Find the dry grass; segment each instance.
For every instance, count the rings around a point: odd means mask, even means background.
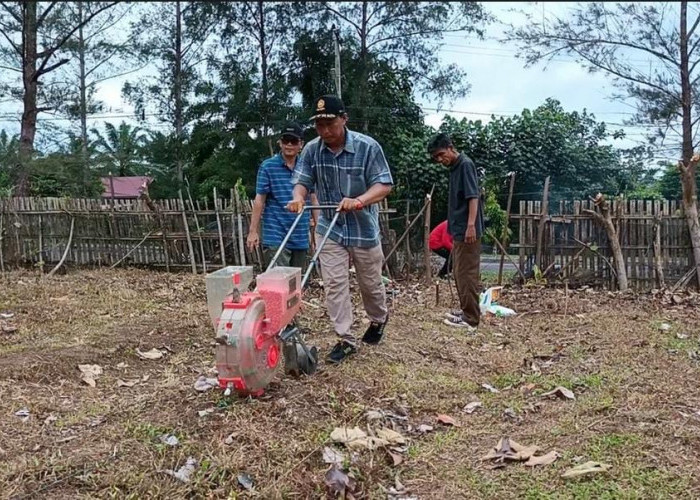
[[[434,290],[404,283],[394,300],[387,342],[377,348],[366,347],[352,360],[340,366],[322,366],[314,377],[295,380],[279,376],[260,400],[225,398],[216,390],[201,395],[192,389],[195,379],[213,367],[213,333],[208,322],[203,277],[125,270],[77,272],[42,282],[36,274],[11,273],[0,286],[0,312],[13,311],[16,316],[0,325],[19,327],[15,333],[0,333],[0,498],[163,498],[202,497],[317,498],[325,496],[321,450],[334,427],[358,424],[365,427],[364,412],[375,409],[408,414],[408,420],[395,422],[396,428],[410,439],[404,462],[394,468],[383,451],[359,453],[350,467],[357,478],[359,497],[384,498],[396,475],[418,498],[699,498],[699,466],[695,454],[700,442],[700,394],[697,389],[700,313],[695,296],[682,297],[678,305],[665,304],[657,297],[578,292],[537,289],[508,290],[502,302],[524,315],[486,323],[475,337],[442,326],[439,315],[449,306],[447,287],[441,286],[442,304],[436,308]],[[533,470],[517,463],[493,470],[479,460],[502,435],[563,454],[555,464]],[[301,323],[312,331],[311,341],[325,352],[334,340],[322,309],[308,308]],[[597,460],[614,465],[609,473],[583,480],[562,480],[560,475],[578,460]],[[190,455],[200,462],[192,483],[185,485],[158,471],[179,468]],[[77,364],[95,363],[105,368],[94,389],[81,383]],[[560,384],[573,389],[576,401],[553,400],[539,395]],[[165,347],[168,353],[162,360],[141,361],[134,351]],[[256,481],[253,492],[244,492],[235,479],[244,471]],[[451,414],[462,426],[451,428],[435,423],[437,413]],[[164,433],[175,433],[182,444],[170,448],[157,439]],[[484,406],[471,415],[462,412],[465,403],[480,399]],[[435,426],[434,433],[419,434],[413,430],[423,423]],[[141,381],[133,387],[116,387],[117,379]],[[32,413],[25,423],[14,413],[23,407]],[[486,382],[501,390],[493,395],[480,387]],[[199,418],[198,410],[216,408],[216,412]],[[668,332],[658,329],[662,321],[672,325]],[[510,407],[516,419],[503,414]],[[234,443],[223,444],[232,433]]]

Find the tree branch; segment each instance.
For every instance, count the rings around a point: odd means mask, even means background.
[[[443,33],[463,31],[462,29],[435,29],[433,30],[429,30],[419,31],[407,33],[403,33],[378,39],[371,42],[367,47],[368,49],[373,46],[381,43],[395,39],[414,36],[438,33]]]
[[[50,5],[46,7],[46,8],[39,17],[36,24],[37,28],[38,29],[42,24],[47,17],[48,15],[58,2],[55,1],[50,3]]]
[[[4,29],[0,29],[0,32],[3,36],[9,43],[12,47],[18,54],[21,58],[23,56],[23,52],[13,41],[7,34]]]
[[[665,60],[675,66],[680,66],[679,62],[651,48],[629,42],[623,42],[614,40],[610,40],[602,38],[594,38],[586,39],[578,37],[555,35],[549,35],[544,32],[540,32],[535,36],[549,42],[564,42],[573,49],[573,45],[594,45],[599,44],[625,47],[649,53],[660,59]]]
[[[342,19],[349,23],[350,24],[359,32],[361,31],[361,27],[357,24],[344,15],[335,9],[326,5],[325,6],[326,10],[328,10],[332,12]]]
[[[43,67],[36,71],[32,79],[33,81],[37,81],[40,76],[44,74],[48,73],[68,63],[71,59],[61,59],[56,63],[52,65],[48,66],[41,65]]]
[[[83,26],[87,24],[96,16],[102,12],[117,5],[120,2],[110,2],[89,15],[70,30],[64,37],[54,44],[54,46],[42,52],[42,56],[44,59],[37,71],[37,74],[44,74],[48,72],[45,68],[52,55],[60,48]]]
[[[1,1],[0,0],[0,5],[21,25],[23,24],[23,19],[12,10],[5,2]]]
[[[598,61],[580,51],[575,46],[571,46],[571,50],[577,53],[581,57],[587,61],[592,65],[598,68],[608,72],[625,80],[642,85],[648,86],[657,90],[677,101],[680,101],[680,98],[666,89],[648,81],[641,80],[630,75],[626,75],[613,68]]]

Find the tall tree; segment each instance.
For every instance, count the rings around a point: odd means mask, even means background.
[[[132,28],[138,48],[138,55],[141,61],[147,62],[155,68],[156,75],[141,78],[134,82],[126,82],[123,87],[123,94],[135,107],[138,116],[145,120],[146,112],[157,114],[161,122],[167,123],[175,138],[176,150],[174,172],[177,182],[182,183],[184,176],[185,161],[183,148],[187,126],[191,122],[190,107],[195,88],[200,79],[200,67],[206,60],[208,42],[217,25],[214,21],[215,4],[204,2],[184,2],[178,1],[143,5],[144,10],[138,21],[133,24]]]
[[[16,173],[17,193],[25,196],[29,190],[30,163],[34,149],[38,114],[43,111],[48,111],[56,108],[56,100],[51,98],[54,88],[45,81],[48,75],[69,62],[68,58],[62,56],[61,50],[80,28],[86,25],[99,14],[114,6],[118,2],[99,2],[99,5],[85,4],[85,14],[79,20],[76,15],[76,7],[74,3],[54,1],[48,2],[19,1],[15,2],[0,2],[0,35],[2,35],[0,47],[0,63],[4,69],[18,74],[21,78],[21,83],[14,81],[0,83],[0,92],[9,94],[22,101],[22,110],[18,168]]]
[[[354,48],[361,72],[348,88],[356,95],[354,100],[363,121],[363,129],[367,132],[371,118],[371,103],[367,100],[368,83],[373,77],[373,69],[378,61],[389,64],[393,68],[408,71],[414,80],[416,89],[425,96],[437,97],[441,102],[444,98],[462,97],[468,93],[469,89],[465,73],[455,65],[441,65],[438,54],[444,34],[448,32],[483,35],[483,25],[490,19],[478,2],[371,2],[318,2],[326,15],[318,18],[328,31],[331,24],[339,26],[344,49]],[[355,44],[346,44],[351,39]]]
[[[309,8],[301,2],[292,2],[280,3],[258,0],[249,2],[223,2],[219,4],[217,17],[224,20],[221,26],[220,36],[221,44],[224,50],[223,59],[219,64],[223,74],[219,75],[219,82],[228,85],[221,77],[226,73],[231,74],[231,62],[236,68],[238,73],[250,82],[249,106],[253,112],[251,116],[257,123],[255,129],[259,137],[265,138],[272,134],[275,123],[285,119],[290,112],[293,90],[290,84],[290,75],[297,65],[293,57],[295,37],[309,17]]]
[[[69,118],[77,120],[79,125],[77,136],[80,142],[80,153],[83,181],[87,180],[89,172],[89,156],[88,115],[104,110],[103,103],[96,100],[95,96],[98,84],[120,76],[132,70],[131,68],[125,68],[127,56],[131,48],[130,37],[119,37],[116,32],[132,9],[134,4],[121,4],[104,12],[96,22],[85,25],[81,23],[87,14],[87,1],[79,0],[76,4],[77,19],[81,24],[76,34],[65,44],[64,51],[72,60],[66,67],[69,81],[78,84],[70,86],[67,96],[60,108]],[[106,2],[91,2],[94,9],[97,4]]]
[[[688,19],[688,1],[676,3],[595,3],[581,4],[565,19],[550,15],[542,21],[531,17],[528,24],[520,28],[511,28],[508,39],[519,43],[528,64],[550,59],[559,54],[570,54],[591,71],[601,71],[610,76],[623,92],[622,97],[631,98],[637,105],[636,123],[646,123],[657,127],[656,136],[665,139],[673,139],[672,134],[680,135],[680,147],[674,150],[680,154],[678,165],[681,176],[683,203],[699,285],[700,281],[700,224],[698,216],[696,173],[697,161],[692,161],[694,149],[697,144],[694,140],[700,121],[700,101],[692,97],[699,91],[700,75],[700,32],[700,14],[696,11],[693,19]]]

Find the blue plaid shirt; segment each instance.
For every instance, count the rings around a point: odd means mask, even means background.
[[[292,183],[304,185],[309,191],[315,189],[320,204],[338,204],[344,197],[355,198],[363,194],[373,185],[379,183],[393,186],[392,176],[381,146],[373,139],[363,134],[345,129],[346,137],[344,148],[337,154],[333,153],[319,137],[315,138],[306,145],[300,155],[295,168]],[[360,210],[341,214],[329,238],[342,246],[372,248],[380,243],[380,236],[377,203]],[[334,214],[332,210],[323,210],[316,231],[324,235]]]

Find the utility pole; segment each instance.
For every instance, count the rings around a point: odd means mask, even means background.
[[[334,35],[335,61],[335,66],[333,70],[334,80],[335,78],[336,93],[339,98],[342,98],[341,91],[341,76],[340,59],[339,36],[339,31],[334,24],[332,27],[332,31]]]

